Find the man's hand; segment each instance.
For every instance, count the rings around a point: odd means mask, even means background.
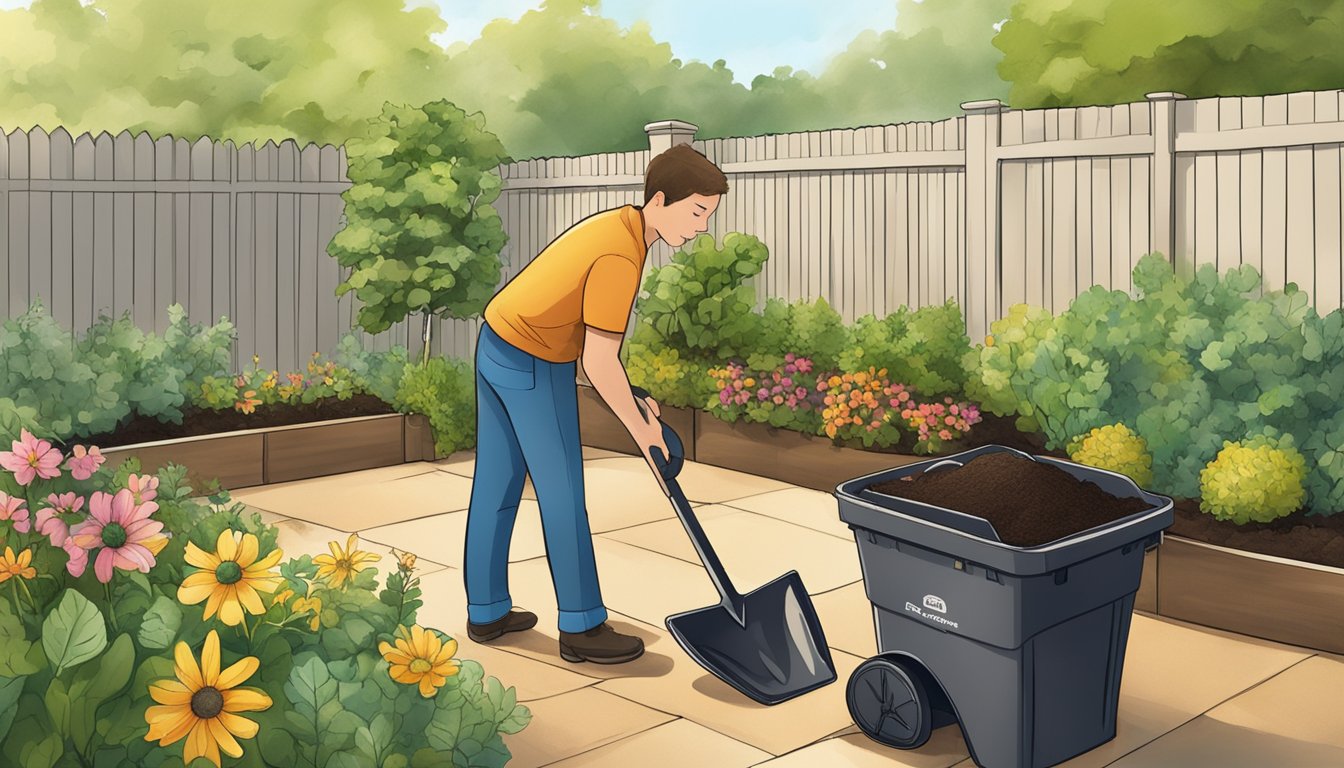
[[[658,419],[661,410],[652,397],[641,400],[649,407],[648,419],[641,414],[619,358],[619,351],[623,338],[622,334],[605,331],[589,326],[586,331],[582,361],[583,371],[598,393],[626,428],[648,462],[664,492],[670,491],[652,457],[651,448],[658,447],[666,461],[669,451],[662,434],[662,427]]]

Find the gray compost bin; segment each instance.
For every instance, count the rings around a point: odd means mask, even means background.
[[[1162,531],[1173,523],[1172,499],[1144,491],[1125,475],[1043,456],[1031,456],[997,444],[936,458],[855,478],[836,486],[839,514],[855,534],[868,598],[873,606],[879,655],[863,663],[850,677],[847,700],[856,723],[867,735],[886,745],[914,749],[928,739],[930,729],[959,721],[972,758],[983,768],[1038,768],[1055,765],[1114,738],[1120,683],[1134,600],[1142,576],[1144,552],[1160,544]],[[1036,547],[1017,547],[1001,543],[988,520],[924,503],[876,493],[869,487],[893,479],[959,466],[979,456],[1004,451],[1052,465],[1117,497],[1141,497],[1151,508]]]

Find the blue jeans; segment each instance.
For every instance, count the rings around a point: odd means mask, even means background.
[[[579,429],[575,362],[555,363],[540,359],[505,342],[483,322],[476,350],[477,446],[466,532],[464,574],[470,623],[483,624],[503,618],[513,607],[508,588],[508,552],[526,475],[530,473],[538,496],[548,561],[556,594],[561,632],[579,633],[595,627],[607,619],[599,587],[591,533],[585,505],[582,456]]]

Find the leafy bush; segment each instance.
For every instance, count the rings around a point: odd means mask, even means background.
[[[965,354],[964,368],[975,373],[968,378],[966,389],[967,396],[979,403],[982,408],[1001,416],[1017,414],[1017,428],[1028,432],[1039,431],[1041,424],[1029,395],[1030,378],[1041,342],[1054,338],[1056,321],[1046,308],[1017,304],[1010,307],[1007,316],[991,322],[991,335],[985,346],[976,348]]]
[[[404,412],[420,413],[428,416],[435,438],[437,454],[445,455],[474,446],[476,422],[474,372],[471,364],[466,361],[432,357],[423,365],[411,365],[405,368],[396,399],[398,409]]]
[[[343,193],[345,224],[333,237],[327,252],[352,272],[337,288],[338,297],[353,289],[360,302],[356,323],[370,333],[382,332],[415,311],[462,319],[479,314],[497,289],[501,273],[500,252],[507,238],[492,202],[498,197],[502,183],[495,169],[507,158],[498,138],[486,130],[480,112],[470,116],[445,100],[417,107],[385,105],[381,117],[371,121],[369,134],[346,143],[352,187]]]
[[[701,235],[673,255],[669,264],[650,271],[643,284],[644,294],[638,302],[638,323],[647,325],[658,345],[671,348],[689,357],[704,355],[722,359],[737,355],[752,344],[752,335],[759,326],[753,312],[756,302],[755,289],[745,281],[760,273],[768,255],[766,247],[754,236],[735,232],[725,235],[722,246],[717,246],[712,235]]]
[[[1126,425],[1121,423],[1095,428],[1069,446],[1068,453],[1072,461],[1126,475],[1141,487],[1148,487],[1152,481],[1152,459],[1145,440],[1131,431]]]
[[[705,406],[710,412],[727,421],[742,419],[816,435],[821,426],[822,395],[816,389],[818,374],[810,358],[787,353],[780,365],[769,371],[751,371],[736,361],[708,371],[718,389]]]
[[[0,388],[19,405],[32,408],[55,440],[110,431],[132,412],[181,424],[183,404],[200,395],[200,383],[209,376],[227,374],[234,330],[227,320],[207,329],[188,323],[185,311],[177,304],[168,309],[170,323],[162,339],[138,330],[126,314],[117,319],[101,317],[79,341],[47,314],[41,300],[36,300],[24,314],[6,321],[0,331]]]
[[[222,493],[205,501],[192,498],[183,467],[171,465],[153,476],[139,474],[135,457],[110,472],[93,449],[69,459],[22,427],[30,417],[0,400],[0,439],[16,438],[13,451],[0,456],[0,562],[10,599],[0,601],[0,762],[32,768],[74,765],[184,766],[203,756],[211,765],[292,766],[504,765],[511,756],[501,736],[520,731],[531,715],[497,679],[486,680],[478,662],[456,658],[456,641],[416,623],[420,594],[413,556],[403,552],[379,591],[373,556],[332,541],[333,555],[284,559],[273,528]]]
[[[1201,473],[1201,509],[1219,519],[1238,523],[1257,522],[1266,523],[1287,515],[1298,509],[1304,501],[1306,467],[1304,457],[1294,448],[1291,434],[1276,438],[1268,432],[1240,442],[1225,442],[1223,448]]]
[[[716,390],[713,378],[709,375],[707,366],[700,361],[684,359],[679,351],[674,348],[658,345],[651,346],[632,340],[623,347],[622,353],[626,357],[625,368],[631,384],[646,389],[654,399],[663,404],[682,407],[702,407]]]
[[[360,389],[376,396],[387,403],[396,404],[398,390],[406,368],[410,364],[408,351],[405,346],[396,345],[385,351],[374,352],[365,350],[358,335],[352,332],[343,334],[332,357],[338,366],[346,368],[354,378]]]
[[[962,313],[955,300],[950,299],[945,303],[921,308],[912,312],[905,306],[881,319],[870,314],[859,318],[849,329],[845,348],[838,358],[838,367],[844,371],[860,371],[869,368],[887,368],[893,380],[905,382],[913,389],[930,394],[961,394],[968,382],[964,359],[970,348]]]

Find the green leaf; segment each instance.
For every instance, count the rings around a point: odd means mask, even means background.
[[[531,721],[531,716],[530,709],[524,705],[516,704],[510,714],[499,723],[499,730],[504,733],[509,734],[514,734],[519,732],[525,728]]]
[[[26,677],[5,677],[0,679],[0,743],[4,743],[6,737],[11,727],[18,710],[17,703],[24,687]]]
[[[49,732],[39,741],[33,742],[25,746],[20,753],[20,764],[25,768],[52,768],[64,753],[63,741],[55,732]]]
[[[42,644],[47,658],[53,665],[57,674],[97,656],[107,645],[106,629],[103,615],[95,605],[74,589],[66,589],[59,603],[43,622]]]
[[[7,604],[0,601],[0,676],[9,677],[20,677],[34,673],[41,667],[31,659],[34,644],[26,640],[24,628],[21,620],[11,612]]]
[[[144,616],[138,632],[138,639],[145,648],[162,649],[168,648],[176,637],[181,625],[183,614],[176,600],[160,594]]]

